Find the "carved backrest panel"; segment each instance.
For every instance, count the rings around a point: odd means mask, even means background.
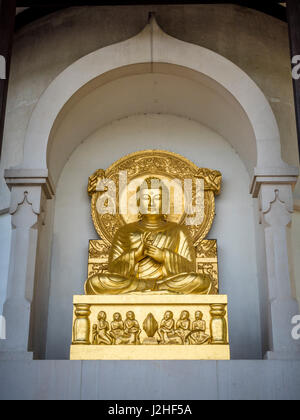
[[[212,276],[213,282],[213,286],[211,290],[210,294],[218,294],[219,290],[219,285],[218,262],[217,240],[204,240],[196,246],[196,272],[201,273]]]

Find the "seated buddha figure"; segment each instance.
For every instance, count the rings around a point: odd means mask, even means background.
[[[108,272],[95,274],[88,278],[85,285],[85,291],[87,295],[111,294],[125,294],[137,292],[164,292],[176,294],[208,294],[211,287],[211,280],[209,276],[195,272],[195,250],[185,226],[168,221],[163,213],[163,194],[167,194],[164,199],[169,200],[169,192],[165,185],[157,178],[147,178],[137,190],[137,203],[140,209],[141,216],[139,221],[125,225],[119,229],[115,235],[110,251],[108,267]]]

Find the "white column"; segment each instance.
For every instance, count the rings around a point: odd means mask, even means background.
[[[5,174],[6,181],[11,191],[11,200],[10,209],[12,228],[11,248],[8,281],[7,298],[5,303],[3,312],[6,322],[6,340],[0,341],[0,359],[32,359],[32,353],[28,353],[28,345],[30,329],[31,306],[34,293],[36,258],[38,238],[39,222],[40,215],[43,210],[42,206],[45,199],[50,199],[53,195],[53,188],[49,179],[47,171],[27,170],[8,170]]]
[[[280,176],[255,176],[252,188],[253,197],[259,197],[261,217],[261,222],[264,228],[267,275],[268,299],[266,303],[268,311],[269,349],[265,357],[268,359],[300,359],[300,343],[292,338],[292,318],[299,313],[299,306],[293,294],[293,290],[291,282],[289,266],[287,234],[287,229],[291,222],[293,209],[293,201],[292,188],[298,178],[295,176]]]

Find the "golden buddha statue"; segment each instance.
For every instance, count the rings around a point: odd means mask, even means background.
[[[198,167],[183,157],[167,151],[148,150],[137,152],[122,158],[105,170],[99,169],[89,178],[88,193],[91,198],[91,215],[99,239],[90,241],[88,267],[88,278],[85,283],[86,296],[74,296],[72,345],[70,355],[71,360],[213,360],[229,360],[227,296],[218,295],[218,272],[217,241],[206,239],[215,217],[215,196],[221,192],[221,172]]]
[[[167,189],[159,179],[153,178],[147,178],[137,192],[139,195],[138,204],[141,211],[141,216],[138,222],[128,224],[120,228],[115,235],[110,251],[108,268],[108,272],[95,274],[88,278],[85,284],[85,291],[87,295],[114,294],[125,294],[137,292],[152,292],[186,294],[209,294],[212,284],[210,276],[203,274],[196,273],[195,250],[185,226],[167,221],[163,213],[163,194],[169,195]]]

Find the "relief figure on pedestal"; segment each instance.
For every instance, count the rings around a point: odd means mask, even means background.
[[[140,338],[141,330],[138,322],[135,318],[135,316],[134,312],[130,311],[126,313],[126,319],[124,325],[125,329],[125,333],[129,338],[128,344],[140,344]]]
[[[189,344],[190,327],[190,316],[188,311],[182,311],[180,318],[177,322],[176,324],[176,328],[175,333],[181,338],[182,342],[182,344]]]
[[[106,313],[102,311],[98,314],[98,326],[96,323],[93,327],[93,343],[96,344],[101,345],[99,344],[107,345],[111,345],[112,341],[109,335],[108,334],[109,328],[109,324],[106,320]]]
[[[159,344],[169,344],[167,345],[174,344],[182,344],[182,339],[176,334],[175,329],[175,322],[173,317],[173,313],[170,311],[166,311],[165,313],[159,329],[158,334],[160,338]]]
[[[141,216],[138,222],[128,224],[120,228],[115,236],[110,250],[108,272],[95,274],[86,280],[85,289],[87,295],[110,294],[125,294],[135,292],[148,292],[152,291],[182,294],[208,294],[212,286],[212,282],[209,276],[202,274],[196,273],[195,250],[185,226],[172,222],[168,222],[163,213],[163,195],[168,197],[168,190],[158,178],[147,178],[137,190],[138,205],[141,210]]]
[[[122,321],[122,317],[120,313],[115,313],[113,316],[113,320],[111,324],[111,328],[110,335],[112,338],[112,343],[116,345],[140,344],[140,336],[141,330],[138,322],[135,318],[135,314],[131,311],[126,314],[126,318],[125,322]]]
[[[205,333],[206,331],[206,323],[203,319],[203,314],[201,311],[197,311],[196,313],[195,311],[195,320],[192,325],[192,331],[189,338],[190,342],[190,344],[198,345],[205,344],[205,343],[209,344],[210,338],[210,336]]]
[[[109,333],[113,340],[113,344],[119,345],[117,344],[123,344],[122,339],[123,341],[124,329],[124,322],[122,321],[122,317],[120,313],[115,313],[113,316],[113,320],[111,324],[111,330]]]

